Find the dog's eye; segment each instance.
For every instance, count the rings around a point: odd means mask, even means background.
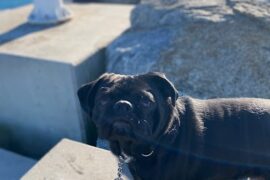
[[[105,99],[101,99],[100,101],[99,99],[99,103],[101,106],[105,106],[108,102],[109,101]]]
[[[149,99],[145,97],[141,97],[140,104],[145,107],[150,107],[152,103],[153,102]]]
[[[104,93],[109,91],[109,88],[107,87],[101,87],[99,91],[101,92],[105,92]]]
[[[105,93],[103,93],[105,94],[101,93],[98,95],[97,102],[100,106],[104,106],[109,103],[111,99],[109,95]]]

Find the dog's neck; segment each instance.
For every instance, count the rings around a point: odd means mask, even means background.
[[[170,146],[179,147],[181,151],[190,152],[191,149],[195,149],[198,150],[202,148],[196,147],[192,147],[195,145],[201,145],[203,141],[203,123],[199,115],[192,111],[193,107],[192,98],[184,96],[181,97],[177,99],[176,105],[174,109],[172,109],[172,115],[169,120],[168,122],[169,122],[166,130],[164,134],[160,137],[159,142],[161,147],[165,147],[165,151],[169,149]],[[198,152],[193,152],[196,153]]]
[[[183,96],[183,97],[179,98],[177,107],[178,109],[180,120],[180,126],[177,132],[178,132],[177,136],[178,140],[172,141],[178,144],[177,148],[178,146],[182,151],[186,151],[190,153],[199,153],[197,152],[193,152],[193,150],[200,151],[201,149],[200,147],[196,147],[202,145],[203,141],[203,130],[204,132],[203,122],[201,117],[200,114],[196,113],[193,111],[194,107],[193,108],[194,105],[192,99],[193,98]]]

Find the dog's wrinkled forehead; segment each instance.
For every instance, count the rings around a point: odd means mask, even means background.
[[[113,74],[113,75],[108,76],[101,84],[99,88],[106,87],[110,89],[110,91],[112,91],[116,92],[121,91],[121,93],[129,93],[138,90],[142,91],[145,90],[150,90],[151,88],[147,83],[136,76],[122,75],[117,75]]]

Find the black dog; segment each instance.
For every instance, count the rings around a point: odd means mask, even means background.
[[[135,179],[163,180],[198,179],[235,179],[247,177],[262,177],[266,179],[270,179],[270,100],[250,98],[200,100],[189,97],[178,97],[177,91],[171,82],[161,73],[148,73],[143,75],[131,76],[112,74],[104,74],[98,79],[80,88],[78,94],[82,107],[90,116],[97,126],[100,137],[109,140],[112,152],[117,156],[132,157],[132,160],[128,163],[130,171]]]

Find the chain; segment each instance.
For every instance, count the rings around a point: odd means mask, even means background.
[[[124,160],[122,156],[119,156],[118,167],[117,178],[113,179],[116,180],[125,180],[122,178],[122,174],[123,168]]]

